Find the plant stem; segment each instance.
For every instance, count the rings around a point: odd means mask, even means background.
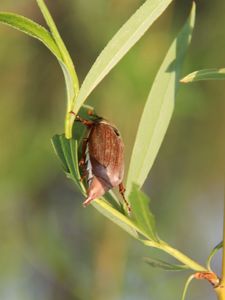
[[[208,270],[203,266],[193,260],[178,250],[172,247],[163,241],[161,239],[160,242],[156,243],[155,242],[153,246],[153,242],[148,241],[144,241],[144,244],[148,246],[157,248],[167,253],[178,260],[191,269],[198,272],[207,272]]]
[[[162,247],[161,249],[165,251],[167,253],[174,257],[181,262],[192,269],[192,270],[200,272],[204,272],[208,271],[206,268],[193,260],[178,250],[172,247],[166,243],[162,241],[161,240]]]
[[[222,262],[222,272],[220,284],[216,289],[215,287],[215,291],[217,295],[218,300],[225,300],[225,249],[224,245],[225,237],[225,176],[224,179],[224,214],[223,219],[224,217],[223,224],[223,245]]]
[[[217,296],[217,299],[220,300],[225,300],[225,291],[224,286],[221,285],[219,286],[218,287],[214,289]]]
[[[67,111],[65,119],[65,137],[68,139],[72,138],[72,129],[75,118],[75,115],[73,114],[70,113],[72,112]]]
[[[224,182],[224,215],[223,219],[224,217],[223,224],[223,247],[222,262],[222,272],[221,281],[221,285],[225,285],[225,249],[224,245],[225,235],[225,179]]]

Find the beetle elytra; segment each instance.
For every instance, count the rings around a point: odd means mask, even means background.
[[[124,174],[124,145],[119,132],[116,127],[104,119],[96,116],[94,120],[85,120],[77,116],[75,119],[85,125],[88,129],[87,137],[84,139],[82,147],[82,156],[79,165],[83,168],[84,175],[87,179],[88,188],[87,191],[87,197],[83,203],[85,207],[93,200],[102,196],[111,189],[118,186],[120,194],[121,194],[129,212],[131,211],[130,205],[125,198],[125,189],[122,182]]]

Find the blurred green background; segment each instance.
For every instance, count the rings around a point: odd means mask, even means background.
[[[71,182],[66,179],[54,154],[50,142],[52,135],[63,132],[65,107],[65,91],[62,73],[55,59],[41,43],[1,24],[0,29],[0,198],[0,299],[9,300],[63,300],[96,300],[179,299],[188,273],[171,273],[151,268],[143,262],[142,256],[169,258],[152,249],[146,249],[101,215],[92,207],[82,208],[83,197],[77,192]],[[210,251],[222,238],[223,174],[225,163],[225,143],[224,139],[225,117],[225,90],[224,81],[213,81],[180,86],[174,116],[156,161],[144,189],[152,198],[151,207],[156,217],[159,234],[162,238],[203,264]],[[152,82],[170,44],[189,13],[191,1],[176,0],[167,10],[140,41],[98,87],[87,102],[96,107],[98,113],[116,124],[122,133],[126,146],[126,159],[128,163],[139,119]],[[105,44],[128,18],[144,1],[136,0],[79,0],[49,1],[48,5],[75,63],[81,82]],[[193,39],[183,70],[183,75],[200,68],[224,67],[224,56],[225,42],[224,21],[225,1],[197,1],[197,19]],[[20,13],[44,24],[35,0],[1,0],[0,10]],[[193,282],[187,299],[215,299],[211,288],[206,282]],[[219,254],[213,262],[214,269],[220,273],[221,258]]]

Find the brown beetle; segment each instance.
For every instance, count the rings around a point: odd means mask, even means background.
[[[87,193],[87,197],[83,203],[86,207],[91,201],[104,195],[108,191],[114,187],[119,186],[119,190],[127,207],[129,212],[132,211],[124,195],[125,189],[122,182],[124,174],[124,145],[120,135],[116,127],[97,115],[93,121],[81,119],[78,115],[75,120],[82,122],[88,129],[87,138],[84,139],[82,147],[82,156],[79,164],[85,172],[83,177],[87,177],[88,188]]]

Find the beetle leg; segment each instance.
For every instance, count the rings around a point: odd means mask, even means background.
[[[83,140],[82,147],[81,158],[79,162],[79,166],[80,166],[82,167],[85,163],[85,153],[88,141],[88,138],[84,138]]]
[[[122,196],[123,199],[125,204],[126,204],[128,212],[129,215],[131,212],[131,207],[127,200],[126,199],[124,194],[126,190],[122,182],[121,184],[120,182],[119,187],[119,191]]]
[[[79,167],[80,165],[83,175],[82,177],[81,175],[80,181],[84,181],[83,180],[87,175],[87,171],[85,167],[85,153],[88,141],[88,140],[86,137],[84,140],[83,138],[82,149],[82,153],[81,158],[79,162]]]
[[[94,122],[90,120],[86,120],[77,115],[75,120],[80,122],[84,125],[88,127],[92,126],[94,123]]]

